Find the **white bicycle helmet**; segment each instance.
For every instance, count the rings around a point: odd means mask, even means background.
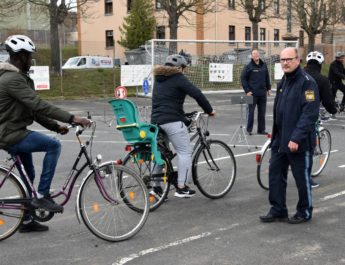
[[[36,49],[34,44],[30,38],[24,35],[12,35],[7,38],[5,42],[6,50],[11,53],[16,53],[24,51],[31,53],[36,52]]]
[[[315,60],[320,64],[322,64],[324,62],[324,58],[323,54],[317,51],[313,51],[311,52],[307,55],[306,60],[308,63],[311,60]]]
[[[187,63],[186,59],[182,56],[178,54],[172,54],[174,55],[170,55],[166,58],[165,65],[170,64],[177,67],[186,67],[188,63]]]

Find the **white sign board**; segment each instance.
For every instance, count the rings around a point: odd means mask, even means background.
[[[214,63],[210,63],[209,66],[209,81],[212,82],[233,82],[233,64],[224,64]]]
[[[151,74],[151,65],[122,65],[121,68],[121,86],[142,86],[145,78],[150,79],[149,77]]]
[[[33,79],[35,87],[35,90],[49,90],[50,88],[49,71],[49,67],[47,66],[31,66],[30,70],[29,71],[30,78]]]
[[[280,63],[275,63],[274,70],[274,79],[277,80],[281,80],[284,74],[284,72],[283,71]]]

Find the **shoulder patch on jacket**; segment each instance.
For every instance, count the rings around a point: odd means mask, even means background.
[[[308,89],[310,90],[306,90],[305,93],[305,95],[306,101],[310,102],[315,101],[315,94],[314,90]]]

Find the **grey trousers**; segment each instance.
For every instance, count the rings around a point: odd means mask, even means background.
[[[165,132],[169,142],[171,143],[177,154],[178,158],[178,185],[183,186],[189,182],[190,177],[191,173],[192,159],[192,147],[190,141],[190,137],[187,128],[183,122],[179,121],[178,122],[174,122],[161,125],[160,124],[160,128]]]

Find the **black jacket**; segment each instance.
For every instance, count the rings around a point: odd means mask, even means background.
[[[179,121],[187,122],[184,113],[183,106],[186,95],[188,95],[195,99],[204,112],[210,114],[213,110],[209,102],[202,92],[189,81],[176,67],[164,66],[159,66],[154,70],[155,80],[152,96],[152,106],[151,123],[160,125],[162,124]]]
[[[333,97],[330,85],[329,79],[321,74],[320,72],[321,68],[319,65],[312,64],[308,64],[305,70],[311,77],[313,77],[316,82],[318,86],[319,92],[320,101],[325,108],[329,113],[334,114],[337,112],[336,104]]]
[[[267,91],[271,89],[271,85],[267,66],[260,58],[260,60],[259,64],[256,64],[253,59],[252,61],[245,66],[241,74],[241,82],[245,93],[252,92],[254,97],[255,96],[263,96],[267,95]]]
[[[344,66],[340,61],[336,60],[332,62],[330,66],[329,71],[328,77],[332,86],[338,87],[342,85],[342,79],[345,79],[345,70]]]
[[[290,152],[288,146],[289,140],[299,144],[298,152],[311,151],[315,144],[315,124],[318,118],[319,112],[319,95],[317,86],[315,81],[299,67],[294,72],[287,75],[284,75],[282,80],[277,87],[277,93],[274,101],[273,114],[272,147],[279,147],[279,152]]]

